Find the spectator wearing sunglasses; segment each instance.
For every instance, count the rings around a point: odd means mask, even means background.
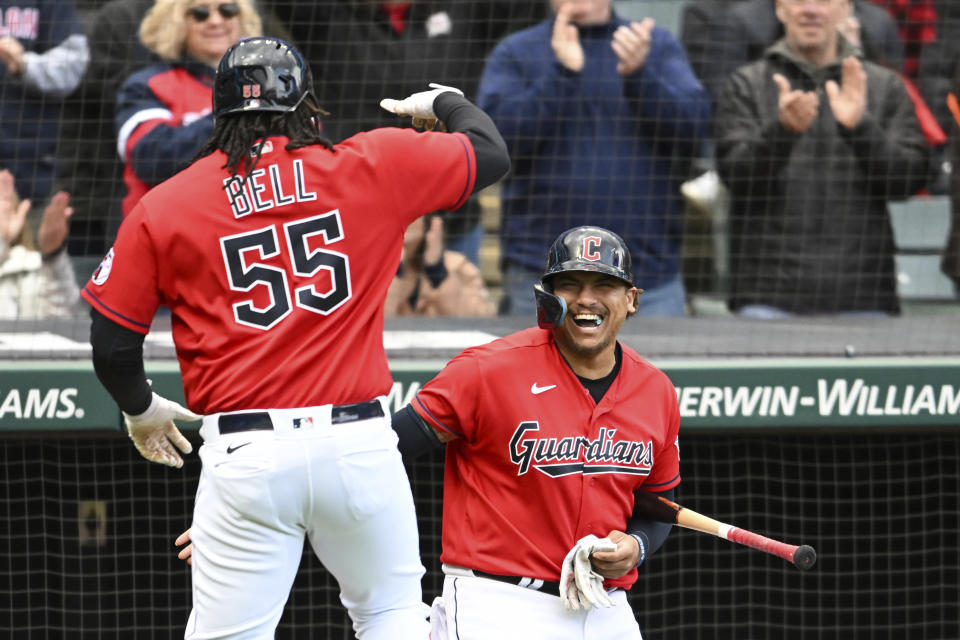
[[[149,189],[170,177],[186,166],[213,131],[212,90],[216,67],[227,49],[241,39],[263,34],[261,18],[249,0],[220,1],[176,0],[157,0],[140,24],[140,38],[146,48],[156,54],[162,61],[132,74],[120,89],[117,99],[115,126],[118,152],[125,165],[124,179],[127,189],[122,208],[125,217]]]

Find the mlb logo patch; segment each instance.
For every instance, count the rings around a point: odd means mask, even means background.
[[[273,146],[271,140],[267,140],[262,143],[262,145],[256,144],[250,149],[249,153],[250,157],[257,157],[258,153],[261,155],[269,153],[273,151]]]
[[[250,84],[248,85],[244,85],[242,90],[244,98],[261,98],[261,88],[259,84]]]
[[[307,417],[305,418],[297,418],[293,419],[293,425],[294,429],[308,429],[314,427],[314,422],[312,417]]]

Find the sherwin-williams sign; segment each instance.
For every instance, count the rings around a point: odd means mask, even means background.
[[[676,388],[683,428],[849,427],[914,426],[960,426],[960,358],[901,358],[851,359],[797,358],[779,359],[673,361],[654,362],[670,377]],[[393,399],[407,401],[429,376],[399,369],[394,370],[395,381]]]
[[[676,387],[684,429],[698,428],[843,427],[933,426],[960,427],[960,358],[795,359],[668,361],[656,362],[670,377]],[[90,364],[83,361],[42,362],[0,361],[0,430],[12,431],[59,430],[99,430],[120,428],[120,414],[115,404],[98,382]],[[398,410],[445,364],[439,361],[404,362],[393,363],[394,384],[390,394],[391,407]],[[156,391],[182,403],[183,397],[178,368],[174,362],[147,363],[147,372]]]

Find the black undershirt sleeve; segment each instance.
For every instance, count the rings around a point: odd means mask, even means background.
[[[143,344],[145,336],[117,324],[92,308],[91,313],[92,320],[90,339],[93,351],[93,365],[98,378],[122,411],[132,415],[140,414],[149,407],[152,397],[152,392],[145,373],[143,359]]]
[[[392,415],[392,426],[398,437],[398,448],[404,461],[408,462],[427,453],[443,446],[434,430],[408,404]]]
[[[474,193],[496,182],[506,175],[510,168],[510,157],[505,143],[492,120],[485,112],[465,98],[453,92],[446,92],[438,95],[434,102],[434,111],[450,132],[464,133],[473,145],[477,166]]]
[[[672,529],[672,524],[656,521],[638,514],[638,509],[635,505],[634,511],[627,523],[626,533],[637,536],[643,540],[644,552],[641,562],[659,549]],[[654,495],[663,497],[673,503],[675,495],[675,489],[670,489],[662,492],[648,492]]]

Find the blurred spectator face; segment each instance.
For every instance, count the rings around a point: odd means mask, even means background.
[[[241,33],[239,16],[241,8],[236,2],[192,2],[187,9],[187,34],[185,46],[186,53],[192,57],[214,66],[218,63],[228,48],[239,40]]]
[[[573,6],[572,22],[580,26],[583,26],[608,23],[611,18],[611,0],[551,0],[554,10],[559,11],[560,7],[564,5],[569,5]]]
[[[850,13],[849,0],[776,0],[777,16],[784,26],[787,43],[795,52],[806,58],[817,58],[834,53],[836,49],[838,31],[847,19]]]

